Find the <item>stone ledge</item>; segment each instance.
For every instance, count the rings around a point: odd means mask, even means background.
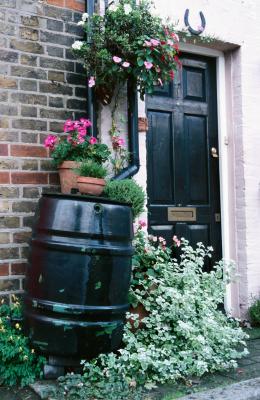
[[[186,396],[180,398],[180,400],[260,400],[260,378],[255,378],[257,379],[252,379],[244,381],[227,386],[223,388],[219,388]]]

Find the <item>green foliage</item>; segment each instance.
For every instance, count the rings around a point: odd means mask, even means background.
[[[70,119],[66,120],[64,124],[64,133],[66,136],[59,137],[55,135],[48,135],[44,142],[45,147],[50,149],[51,155],[54,164],[57,168],[63,161],[78,161],[91,160],[101,164],[108,161],[111,153],[107,145],[99,143],[96,138],[88,135],[88,128],[92,125],[90,120],[83,118],[73,121]]]
[[[101,372],[100,368],[93,365],[91,372],[86,377],[86,381],[82,375],[69,374],[65,377],[58,378],[59,386],[55,397],[51,397],[58,400],[68,399],[71,400],[83,399],[108,400],[144,400],[142,388],[136,388],[135,383],[130,384],[116,371],[105,371],[105,373]]]
[[[103,178],[107,175],[107,171],[105,167],[98,163],[91,160],[90,160],[82,163],[78,169],[76,169],[76,171],[80,176],[89,177],[99,178]]]
[[[18,322],[12,324],[12,319],[17,318],[21,318],[21,307],[19,301],[15,297],[14,302],[10,307],[6,304],[2,303],[0,307],[0,357],[1,361],[0,366],[0,385],[9,385],[7,386],[18,385],[24,386],[33,382],[36,378],[41,376],[41,372],[45,359],[36,355],[33,349],[30,348],[28,338],[23,334],[21,324]]]
[[[61,139],[52,152],[51,156],[56,167],[58,167],[64,160],[77,161],[92,160],[97,163],[102,163],[108,160],[110,155],[110,151],[107,145],[98,143],[94,144],[89,144],[88,137],[84,142],[79,144],[76,146],[72,146],[70,142],[68,142],[66,137],[66,139]]]
[[[120,132],[117,126],[115,119],[115,112],[117,105],[117,99],[115,96],[115,104],[114,109],[112,112],[112,124],[111,128],[109,132],[111,139],[112,143],[112,147],[114,154],[114,156],[110,158],[111,163],[114,174],[117,175],[122,169],[126,167],[131,157],[130,158],[130,154],[128,151],[124,146],[125,142],[123,138],[120,136]]]
[[[182,380],[187,381],[193,376],[201,376],[206,373],[236,367],[236,360],[247,354],[245,339],[248,337],[239,326],[238,321],[227,316],[219,309],[219,305],[223,303],[226,284],[230,282],[233,266],[218,262],[210,273],[203,272],[205,258],[211,256],[212,249],[204,247],[203,243],[198,243],[195,250],[182,238],[180,262],[171,258],[171,251],[165,245],[164,239],[146,235],[139,226],[135,239],[135,253],[133,261],[133,277],[131,289],[131,300],[133,307],[137,306],[145,311],[145,316],[141,318],[136,309],[132,314],[128,314],[128,321],[125,327],[123,340],[124,346],[115,354],[103,354],[90,362],[84,362],[84,373],[80,381],[81,388],[98,385],[106,386],[107,377],[119,376],[131,386],[151,388],[158,384]],[[107,399],[102,394],[97,392],[93,398]],[[65,377],[62,384],[62,388],[66,387],[69,377]],[[175,236],[173,240],[173,246],[180,246]],[[66,397],[70,400],[70,388]],[[87,398],[82,395],[81,399]]]
[[[137,184],[134,180],[130,179],[124,179],[122,180],[115,180],[108,182],[104,189],[104,193],[108,198],[112,200],[126,203],[130,203],[132,206],[134,220],[144,211],[145,195],[144,191],[141,186]]]
[[[260,300],[256,300],[251,306],[249,309],[249,313],[250,319],[252,323],[253,326],[259,326],[260,324]]]
[[[152,13],[152,3],[148,0],[143,0],[136,4],[130,0],[120,0],[117,6],[113,4],[109,6],[104,16],[94,14],[88,21],[84,20],[79,23],[92,38],[91,43],[84,41],[76,41],[72,46],[76,53],[83,61],[88,74],[95,78],[95,89],[98,94],[106,88],[108,93],[113,93],[116,86],[130,80],[137,86],[142,98],[145,92],[152,93],[156,84],[168,82],[173,78],[173,71],[176,70],[179,62],[177,57],[178,51],[178,37],[174,32],[174,27]],[[113,56],[117,56],[120,60],[114,61]],[[152,63],[148,68],[147,62]],[[150,43],[151,39],[157,42]]]

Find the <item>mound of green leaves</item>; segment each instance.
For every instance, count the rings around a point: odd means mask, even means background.
[[[103,165],[98,163],[91,160],[89,160],[81,163],[79,168],[76,171],[79,175],[85,177],[104,178],[107,174],[107,170]]]
[[[136,183],[133,179],[124,179],[122,180],[113,180],[108,182],[104,189],[104,193],[108,198],[112,200],[130,204],[132,204],[133,216],[135,220],[144,210],[145,197],[145,193],[141,186]]]
[[[24,386],[33,382],[36,378],[41,376],[42,372],[42,367],[45,361],[45,359],[36,355],[34,349],[30,348],[28,338],[23,333],[21,324],[18,322],[13,322],[14,317],[17,321],[22,317],[21,312],[21,306],[18,299],[14,298],[14,303],[10,306],[2,302],[0,309],[0,385],[5,385],[9,386],[16,385]]]
[[[55,167],[59,168],[58,167],[64,160],[77,161],[92,160],[100,164],[107,161],[110,155],[110,151],[106,145],[98,143],[90,145],[87,139],[82,143],[81,143],[76,146],[72,146],[70,142],[64,138],[54,147],[51,153]]]
[[[260,326],[260,300],[256,300],[251,306],[249,309],[249,314],[251,322],[253,326]]]
[[[143,385],[148,389],[158,384],[180,380],[188,380],[192,376],[201,376],[206,373],[231,368],[237,365],[236,360],[247,354],[245,340],[247,336],[239,326],[238,321],[229,317],[222,312],[219,305],[223,303],[226,284],[231,280],[232,265],[225,265],[221,260],[210,273],[204,272],[203,267],[206,258],[211,256],[212,248],[205,248],[200,242],[194,250],[184,239],[181,243],[181,258],[179,262],[171,258],[171,249],[167,248],[164,239],[146,235],[139,227],[135,240],[135,254],[133,262],[133,277],[131,289],[131,301],[135,312],[129,315],[124,334],[124,347],[115,354],[100,355],[97,359],[84,363],[84,376],[64,377],[60,383],[60,398],[73,399],[93,398],[98,399],[110,399],[105,392],[106,388],[117,388],[115,393],[118,392],[118,376],[124,385],[128,384],[129,395],[124,397],[114,394],[113,400],[136,398],[130,396],[132,390]],[[82,392],[82,396],[75,392],[76,386],[71,383],[73,379],[79,379],[77,384]],[[137,310],[142,310],[143,318],[139,317]]]

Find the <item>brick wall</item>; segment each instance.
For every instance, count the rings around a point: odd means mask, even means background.
[[[73,57],[70,47],[73,42],[83,34],[77,24],[84,9],[84,0],[50,0],[46,1],[28,0],[0,0],[0,296],[9,296],[13,293],[20,293],[23,288],[23,281],[34,212],[37,201],[43,190],[59,190],[57,173],[53,169],[43,142],[49,132],[61,133],[64,119],[77,117],[85,115],[86,103],[85,97],[86,93],[85,84],[86,79],[82,73],[82,67]]]

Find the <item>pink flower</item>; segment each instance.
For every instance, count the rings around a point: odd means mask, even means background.
[[[82,136],[86,136],[87,131],[85,127],[84,126],[80,126],[78,129],[79,136],[84,137]]]
[[[123,59],[117,56],[113,56],[113,61],[116,63],[120,63],[122,60]]]
[[[71,135],[68,135],[67,140],[67,142],[71,143],[72,145],[73,143],[73,139]]]
[[[122,63],[122,65],[124,68],[128,68],[130,65],[130,63],[126,61]]]
[[[153,236],[153,240],[152,238],[153,242],[157,242],[158,239],[157,236]]]
[[[118,138],[117,142],[119,146],[123,146],[125,143],[124,139],[122,138]]]
[[[74,131],[73,130],[75,129],[75,125],[74,121],[73,121],[70,119],[69,119],[65,121],[64,126],[64,132]]]
[[[87,128],[91,126],[92,126],[92,124],[90,120],[89,119],[81,118],[80,117],[80,122],[82,123],[85,128]]]
[[[48,135],[48,137],[46,138],[44,142],[44,146],[47,148],[53,149],[54,148],[56,143],[58,139],[58,137],[54,135]]]
[[[166,240],[162,237],[159,237],[159,239],[158,239],[160,243],[166,242],[164,241]]]
[[[122,147],[125,143],[124,139],[119,137],[120,136],[116,136],[112,137],[112,144],[114,149],[116,149]]]
[[[172,31],[171,36],[175,41],[179,42],[179,36],[173,32]]]
[[[150,41],[145,40],[144,45],[148,47],[151,47],[152,45]]]
[[[77,144],[81,144],[84,143],[85,140],[83,136],[79,135],[78,134],[77,140]]]
[[[150,41],[153,46],[158,46],[160,43],[160,41],[156,39],[151,39]]]
[[[79,129],[77,128],[81,127],[81,125],[79,121],[74,121],[74,129]]]
[[[94,85],[95,87],[95,78],[92,76],[91,76],[88,81],[88,85],[91,89]]]
[[[167,44],[171,46],[175,45],[174,44],[172,40],[167,40]]]
[[[89,144],[91,144],[92,145],[97,143],[97,139],[96,138],[92,136],[89,140]]]
[[[142,228],[146,227],[147,224],[146,223],[144,220],[139,220],[138,223],[140,228]]]
[[[153,67],[153,63],[146,61],[144,63],[146,69],[149,70]]]
[[[176,235],[174,235],[172,239],[173,239],[173,241],[176,246],[176,247],[180,247],[181,243],[179,239],[178,239]]]

